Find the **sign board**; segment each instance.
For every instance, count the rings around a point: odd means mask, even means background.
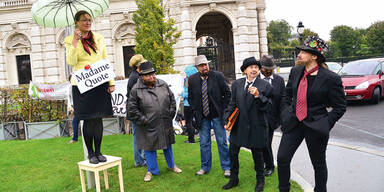
[[[96,87],[115,78],[115,74],[113,70],[113,66],[110,64],[109,60],[105,59],[106,60],[102,60],[90,65],[88,65],[81,69],[74,72],[72,77],[75,81],[80,92],[81,93],[83,93]]]

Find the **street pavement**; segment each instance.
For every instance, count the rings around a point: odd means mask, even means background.
[[[375,150],[368,148],[344,144],[330,139],[327,149],[328,180],[327,187],[329,192],[384,192],[384,187],[383,183],[384,177],[384,151]],[[305,142],[304,140],[293,157],[291,164],[291,179],[296,181],[301,185],[305,192],[312,192],[315,184],[314,179],[314,173]],[[281,137],[281,132],[275,132],[272,146],[275,158],[276,157]]]

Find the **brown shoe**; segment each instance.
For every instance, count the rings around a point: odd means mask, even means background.
[[[178,173],[176,174],[182,173],[182,170],[175,165],[173,168],[167,168],[170,170],[174,172],[174,173]]]
[[[152,173],[151,172],[147,172],[144,178],[144,181],[147,182],[151,181],[152,177]]]

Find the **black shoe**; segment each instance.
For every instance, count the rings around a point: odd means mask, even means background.
[[[255,187],[255,192],[263,192],[265,183],[264,181],[262,182],[257,182],[257,185]]]
[[[238,179],[234,180],[235,179],[230,179],[228,183],[222,187],[223,190],[227,190],[237,186],[239,182],[239,180]]]
[[[89,163],[94,164],[98,164],[99,162],[98,158],[94,155],[88,157],[89,159]]]
[[[101,154],[97,155],[97,158],[99,162],[106,162],[107,161],[106,157]]]
[[[188,140],[184,141],[184,143],[197,143],[195,141],[191,141]]]
[[[271,176],[273,174],[274,170],[273,168],[271,169],[266,169],[264,173],[265,176]]]

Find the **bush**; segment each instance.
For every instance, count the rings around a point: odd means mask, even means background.
[[[35,99],[31,98],[28,94],[28,85],[20,85],[19,87],[9,88],[0,88],[0,121],[3,122],[17,121],[36,122],[55,121],[59,121],[67,118],[66,110],[66,104],[64,100],[58,100],[54,101]]]

